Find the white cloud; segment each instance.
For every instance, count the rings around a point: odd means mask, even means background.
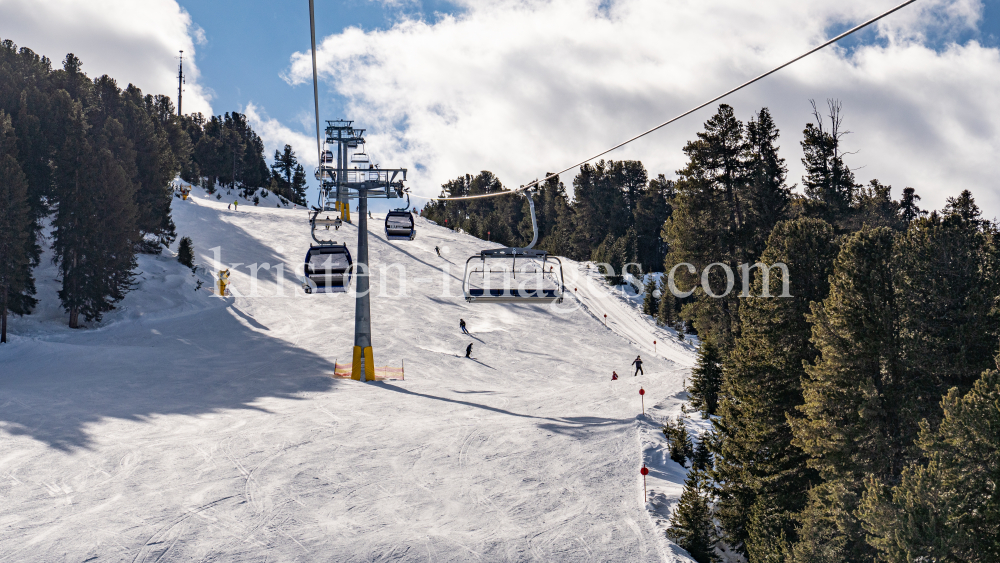
[[[316,141],[315,137],[295,131],[282,124],[277,120],[269,117],[263,109],[251,102],[245,109],[245,114],[252,127],[264,141],[265,149],[265,155],[270,159],[273,155],[275,150],[281,150],[286,143],[292,146],[298,160],[304,166],[314,168],[318,165],[318,159]]]
[[[210,92],[198,84],[199,73],[193,59],[196,43],[202,45],[205,41],[204,30],[192,22],[189,14],[173,0],[86,0],[0,0],[0,38],[13,40],[19,47],[26,47],[51,59],[57,69],[66,54],[72,52],[83,61],[83,70],[93,79],[106,73],[116,79],[123,88],[130,82],[141,88],[144,93],[169,95],[176,104],[177,86],[177,57],[179,49],[184,51],[186,83],[183,102],[184,113],[199,112],[211,115]]]
[[[353,27],[323,40],[317,54],[322,78],[348,100],[348,115],[366,128],[384,166],[408,166],[415,193],[436,195],[442,182],[461,174],[492,170],[508,185],[522,184],[587,157],[686,110],[824,41],[832,28],[844,29],[891,7],[893,3],[858,0],[824,3],[776,0],[765,3],[736,1],[620,0],[604,3],[571,0],[495,0],[466,3],[464,14],[431,22],[404,20],[388,30],[366,32]],[[893,185],[897,196],[904,186],[915,186],[926,207],[940,208],[947,197],[969,188],[989,216],[1000,215],[996,157],[1000,145],[1000,52],[972,42],[936,51],[925,46],[928,37],[945,37],[976,26],[983,10],[979,0],[935,0],[913,4],[878,24],[882,45],[864,46],[850,53],[840,48],[827,49],[727,99],[743,119],[767,105],[782,131],[781,143],[792,183],[801,181],[801,130],[811,118],[809,99],[839,98],[844,105],[845,126],[855,133],[846,139],[859,180],[877,179]],[[652,174],[672,174],[685,162],[681,149],[715,110],[707,108],[608,156],[615,159],[641,159]],[[287,78],[292,84],[312,81],[309,52],[294,54]]]

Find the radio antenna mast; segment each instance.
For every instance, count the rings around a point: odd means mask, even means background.
[[[180,116],[182,115],[182,96],[184,80],[183,69],[183,50],[181,50],[179,59],[178,88],[178,94],[177,115]]]

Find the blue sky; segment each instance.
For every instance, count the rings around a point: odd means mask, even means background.
[[[205,32],[206,43],[197,47],[196,58],[201,74],[200,82],[213,91],[212,106],[215,112],[240,111],[251,102],[265,109],[269,116],[294,129],[314,136],[314,127],[304,128],[302,121],[314,122],[313,95],[310,85],[290,85],[280,76],[288,70],[292,53],[309,51],[308,1],[279,2],[256,0],[179,0],[181,5]],[[426,2],[401,6],[389,6],[370,0],[315,0],[317,41],[350,27],[359,27],[367,31],[391,28],[403,15],[434,20],[438,14],[458,14],[458,8],[446,2]],[[347,118],[342,98],[321,82],[320,112],[323,119]]]
[[[303,114],[311,119],[313,110],[312,93],[307,85],[291,86],[280,77],[288,69],[291,53],[309,50],[308,4],[306,0],[280,3],[260,0],[180,0],[180,4],[190,13],[194,22],[204,29],[207,42],[197,48],[196,61],[201,71],[201,82],[213,90],[212,108],[218,113],[243,109],[250,101],[266,108],[269,116],[306,133],[313,133],[302,128]],[[440,14],[457,14],[461,10],[453,4],[433,1],[390,6],[371,0],[342,1],[316,0],[317,40],[353,26],[368,30],[390,28],[403,15],[433,20]],[[955,38],[962,42],[973,38],[988,46],[1000,46],[1000,0],[986,0],[983,21],[978,33],[964,32]],[[343,99],[327,87],[321,94],[321,114],[326,118],[345,117]],[[849,47],[876,41],[875,31],[866,31],[853,38],[844,39],[843,45]],[[832,35],[854,26],[854,23],[829,28]]]
[[[898,0],[698,0],[362,0],[316,0],[323,119],[349,117],[368,130],[369,152],[383,166],[409,167],[413,193],[436,196],[442,183],[461,174],[491,170],[508,186],[520,185],[616,144],[798,54],[830,36],[893,6]],[[1000,0],[920,0],[835,49],[824,50],[726,99],[744,122],[762,107],[768,108],[778,126],[790,184],[801,182],[801,130],[812,118],[810,100],[838,99],[843,104],[850,164],[863,184],[874,178],[891,185],[896,198],[907,185],[916,188],[927,208],[938,208],[963,189],[971,189],[988,216],[1000,216]],[[270,150],[289,142],[308,164],[315,159],[311,73],[308,61],[308,1],[214,0],[1,0],[0,35],[60,62],[68,51],[80,57],[89,76],[111,75],[122,84],[134,83],[147,92],[176,95],[176,50],[193,53],[198,72],[189,74],[184,110],[247,113]],[[642,161],[650,173],[672,177],[684,164],[683,145],[695,136],[714,108],[706,108],[607,156]],[[575,170],[562,177],[569,185]]]

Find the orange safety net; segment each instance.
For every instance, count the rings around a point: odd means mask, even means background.
[[[390,366],[376,366],[374,369],[375,381],[395,380],[404,380],[404,369]],[[335,363],[335,371],[332,377],[339,378],[351,378],[353,365],[352,363],[343,364]]]

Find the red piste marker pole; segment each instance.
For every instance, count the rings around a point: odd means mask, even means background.
[[[656,346],[657,342],[658,341],[654,340],[654,354],[656,354]]]
[[[643,388],[640,388],[639,393],[641,398],[642,406],[642,411],[644,415],[644,396],[645,392]]]
[[[607,325],[607,316],[608,315],[604,314],[604,319],[606,327]]]
[[[647,477],[649,471],[648,470],[644,464],[640,471],[643,477],[644,483],[644,503],[647,499],[648,495],[646,481],[646,475]]]

